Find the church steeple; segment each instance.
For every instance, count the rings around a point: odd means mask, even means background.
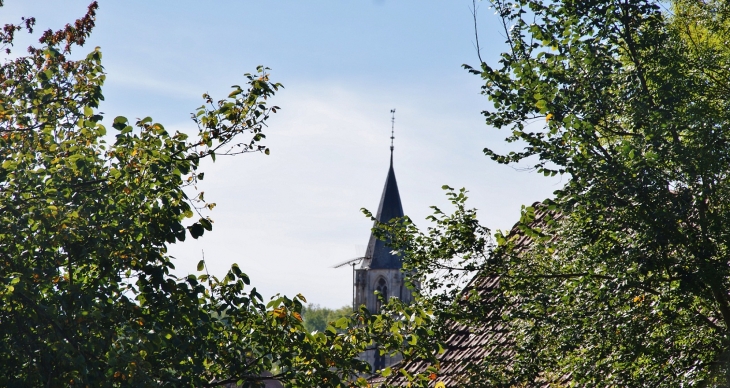
[[[375,217],[378,222],[382,223],[386,223],[394,218],[403,217],[404,214],[395,175],[391,155],[391,161],[377,213]],[[371,233],[366,252],[366,259],[363,263],[363,268],[378,269],[400,269],[402,266],[400,256],[391,253],[391,248],[387,247],[385,242],[376,238],[371,231]]]
[[[412,291],[406,287],[406,280],[402,270],[402,261],[400,255],[391,253],[394,251],[385,242],[378,239],[371,233],[365,257],[360,268],[355,270],[354,299],[354,308],[364,306],[372,312],[379,312],[381,308],[381,301],[396,297],[405,303],[411,303],[413,299]],[[404,214],[393,165],[394,116],[395,110],[391,110],[392,118],[390,154],[390,163],[385,183],[377,212],[375,216],[376,220],[381,223],[386,223],[394,218],[403,217]],[[369,363],[375,371],[391,365],[401,360],[398,356],[381,355],[377,347],[372,347],[361,354],[359,358]]]
[[[405,216],[403,210],[398,188],[393,166],[394,115],[395,109],[391,110],[392,115],[392,119],[390,155],[390,164],[385,184],[378,209],[375,217],[378,222],[382,223],[386,223],[392,219]],[[400,269],[402,265],[400,256],[392,254],[392,249],[386,246],[385,242],[376,238],[371,231],[371,234],[367,248],[365,258],[362,264],[362,268],[379,269]]]

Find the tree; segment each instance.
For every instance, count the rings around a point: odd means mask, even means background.
[[[84,17],[58,31],[47,30],[40,37],[41,48],[30,47],[27,56],[7,57],[0,67],[0,224],[0,348],[0,386],[221,386],[232,382],[251,386],[271,377],[291,386],[342,386],[367,384],[361,376],[369,366],[355,357],[375,340],[391,352],[404,348],[403,336],[420,329],[409,320],[369,314],[365,309],[343,318],[320,333],[312,334],[300,322],[304,297],[277,297],[266,303],[236,264],[221,279],[206,273],[204,261],[197,266],[201,274],[179,278],[172,275],[173,259],[167,252],[168,244],[185,240],[187,234],[196,239],[212,230],[212,220],[203,213],[214,208],[194,187],[204,177],[200,162],[217,156],[255,152],[270,153],[263,143],[266,119],[279,108],[267,103],[282,86],[269,80],[268,68],[259,67],[256,73],[245,75],[246,87],[235,86],[227,98],[217,101],[205,93],[205,103],[193,115],[198,134],[170,133],[149,117],[131,122],[121,115],[112,120],[113,135],[108,135],[99,108],[105,76],[98,47],[82,59],[72,59],[72,48],[82,46],[94,27],[97,2],[93,2]],[[30,17],[18,25],[6,25],[0,37],[8,55],[16,32],[26,29],[32,32],[36,21]],[[185,221],[197,215],[197,222]]]
[[[302,316],[305,328],[309,331],[325,331],[327,327],[330,323],[334,322],[343,317],[349,316],[352,312],[352,306],[344,306],[338,309],[333,310],[326,307],[322,307],[316,304],[310,304],[302,309]]]
[[[487,148],[484,152],[498,163],[532,162],[537,173],[565,176],[566,182],[545,205],[524,208],[516,234],[496,233],[498,246],[492,254],[484,231],[458,193],[451,193],[457,211],[448,217],[437,209],[435,227],[420,233],[406,222],[405,229],[389,228],[405,255],[407,266],[424,274],[461,269],[499,278],[499,296],[489,299],[468,294],[446,306],[441,316],[473,323],[490,311],[498,311],[499,321],[509,330],[513,352],[508,360],[497,355],[471,362],[473,384],[487,386],[519,386],[565,379],[578,386],[727,386],[730,343],[730,180],[730,108],[727,96],[730,89],[730,54],[726,44],[730,13],[726,1],[664,3],[635,0],[605,1],[564,1],[496,0],[491,2],[499,17],[509,46],[498,63],[466,68],[484,79],[483,92],[492,103],[484,113],[488,125],[512,131],[506,141],[523,149],[501,154]],[[528,250],[516,237],[530,239]]]

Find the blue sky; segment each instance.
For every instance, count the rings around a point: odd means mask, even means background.
[[[210,214],[215,221],[213,233],[170,247],[180,274],[193,272],[203,250],[211,272],[222,274],[236,261],[263,295],[303,293],[309,301],[334,308],[351,303],[351,271],[331,269],[331,265],[356,256],[366,245],[371,224],[360,212],[361,207],[376,211],[389,163],[390,109],[396,108],[395,168],[405,212],[422,228],[433,204],[448,210],[441,186],[466,187],[483,223],[493,229],[508,229],[518,219],[520,206],[546,198],[561,185],[560,178],[548,178],[494,163],[482,154],[483,147],[506,150],[503,139],[507,134],[486,126],[480,113],[489,106],[487,98],[480,95],[480,77],[468,74],[460,65],[478,63],[469,0],[445,0],[175,1],[100,1],[96,31],[78,56],[100,45],[107,74],[102,110],[110,118],[121,115],[131,118],[150,116],[170,130],[193,130],[189,115],[202,103],[201,94],[208,91],[215,99],[227,96],[230,85],[245,83],[242,75],[262,64],[271,68],[272,79],[285,85],[273,101],[283,109],[270,120],[267,143],[272,155],[245,155],[205,165],[206,178],[201,187],[207,199],[219,205]],[[39,29],[60,27],[84,14],[88,1],[7,0],[0,12],[3,23],[16,21],[22,16],[36,16]],[[498,20],[485,2],[477,4],[482,59],[494,65],[505,46]],[[24,37],[16,46],[17,53],[31,41]]]

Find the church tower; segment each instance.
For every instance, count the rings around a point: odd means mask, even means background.
[[[401,255],[393,252],[386,242],[378,239],[371,233],[365,256],[360,267],[355,270],[355,307],[364,305],[372,312],[378,312],[380,308],[380,303],[374,291],[378,291],[386,299],[395,297],[407,303],[412,301],[411,291],[406,287],[402,269]],[[394,218],[403,217],[404,214],[393,166],[393,133],[391,139],[391,147],[390,164],[378,209],[375,217],[378,222],[385,223]],[[360,357],[370,363],[374,370],[380,369],[399,361],[386,356],[382,356],[374,349],[363,353]]]
[[[360,267],[356,269],[355,294],[355,306],[365,305],[371,311],[376,313],[379,309],[378,300],[374,292],[379,291],[385,298],[396,297],[405,302],[411,302],[411,291],[406,288],[403,277],[401,256],[393,251],[385,242],[376,238],[371,232],[365,256]],[[378,222],[386,223],[392,219],[400,217],[404,215],[393,166],[392,154],[390,165],[377,213],[375,217]]]

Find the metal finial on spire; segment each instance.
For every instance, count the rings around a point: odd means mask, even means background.
[[[394,123],[395,119],[394,117],[396,109],[391,109],[391,111],[390,111],[392,115],[391,121],[392,125],[391,130],[391,135],[390,140],[391,138],[391,144],[390,148],[391,152],[391,158],[394,148],[393,142],[394,140]]]

